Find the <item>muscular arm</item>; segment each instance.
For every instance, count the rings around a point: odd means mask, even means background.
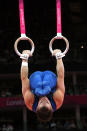
[[[21,76],[22,88],[22,92],[26,106],[31,110],[32,110],[32,106],[34,101],[34,96],[30,89],[30,85],[28,77],[28,66],[23,66],[21,63]],[[26,60],[22,60],[22,62],[27,62],[28,64],[28,61]]]
[[[56,69],[58,78],[57,81],[57,89],[61,90],[64,94],[65,90],[64,85],[64,66],[62,60],[63,59],[58,59],[57,62]]]
[[[63,59],[59,59],[58,58],[56,67],[58,79],[57,80],[57,85],[56,90],[53,96],[54,99],[56,103],[56,104],[58,110],[62,105],[64,98],[65,91],[64,78],[64,66],[62,60]]]

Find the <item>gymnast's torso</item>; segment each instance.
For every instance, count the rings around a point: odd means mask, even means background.
[[[35,97],[34,103],[32,107],[32,109],[35,113],[38,104],[39,98],[45,96],[49,98],[47,99],[49,99],[52,106],[54,112],[56,110],[56,106],[55,102],[53,98],[53,94],[56,90],[57,78],[56,74],[51,71],[47,70],[48,71],[37,71],[31,74],[30,78],[29,76],[30,84],[30,88]]]

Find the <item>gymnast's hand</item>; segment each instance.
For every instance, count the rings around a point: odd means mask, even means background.
[[[28,60],[28,58],[32,56],[32,55],[30,50],[25,50],[21,53],[23,54],[19,57],[23,60],[29,61]]]
[[[53,50],[53,56],[56,56],[57,52],[58,53],[62,51],[60,49],[57,49]]]
[[[32,56],[31,51],[29,50],[25,50],[21,53],[24,54],[29,54],[27,55]]]

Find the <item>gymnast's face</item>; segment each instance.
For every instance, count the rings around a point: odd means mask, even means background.
[[[48,98],[45,96],[46,97],[41,97],[39,100],[37,108],[37,110],[43,107],[47,107],[50,111],[50,108],[52,111],[52,107],[50,102]]]

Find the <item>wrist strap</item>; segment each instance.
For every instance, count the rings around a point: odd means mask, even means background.
[[[63,53],[59,52],[57,53],[56,54],[56,59],[60,59],[65,56]]]
[[[21,54],[20,58],[24,60],[28,60],[29,56],[28,54]]]
[[[28,66],[28,62],[24,62],[23,60],[22,65],[23,66]]]

